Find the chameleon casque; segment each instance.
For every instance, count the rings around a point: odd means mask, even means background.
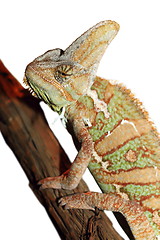
[[[60,204],[68,208],[94,209],[95,207],[108,210],[121,212],[126,218],[136,239],[139,240],[154,240],[159,238],[160,234],[160,141],[159,136],[142,105],[127,88],[121,85],[96,76],[97,67],[108,45],[118,32],[119,26],[115,21],[102,21],[87,31],[72,43],[65,51],[58,49],[51,50],[38,57],[32,62],[26,68],[24,81],[35,95],[42,99],[55,111],[59,113],[64,109],[64,116],[73,127],[74,133],[81,145],[80,150],[71,167],[68,171],[57,177],[50,177],[40,180],[41,188],[70,189],[74,189],[78,184],[87,166],[101,189],[103,193],[91,192],[77,194],[64,197],[60,200]]]

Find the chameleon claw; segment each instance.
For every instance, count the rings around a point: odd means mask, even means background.
[[[64,197],[60,199],[59,198],[58,204],[59,202],[59,206],[64,207],[65,210],[69,209],[78,208],[77,206],[76,208],[76,204],[75,206],[74,202],[71,201],[67,198],[69,197]]]
[[[63,206],[64,204],[62,200],[64,199],[62,198],[61,197],[58,201],[59,206]]]
[[[62,198],[60,198],[58,202],[59,204],[59,206],[63,207],[63,205],[65,210],[72,208],[70,207],[69,207],[68,203],[67,205],[64,199]]]

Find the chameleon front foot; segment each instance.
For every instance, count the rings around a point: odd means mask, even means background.
[[[56,189],[61,189],[62,187],[61,185],[64,178],[64,177],[62,174],[61,176],[55,177],[48,177],[43,179],[38,182],[38,185],[41,185],[40,188],[41,189],[53,188]]]
[[[38,182],[39,185],[41,185],[40,189],[52,188],[55,189],[64,189],[71,190],[77,187],[77,186],[79,182],[77,182],[77,178],[76,178],[70,174],[70,170],[65,171],[62,175],[55,177],[48,177],[43,179]]]

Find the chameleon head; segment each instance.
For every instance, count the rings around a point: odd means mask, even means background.
[[[62,58],[64,51],[60,49],[55,49],[47,52],[37,58],[27,66],[25,72],[24,83],[28,85],[31,90],[35,94],[41,99],[43,100],[55,110],[59,112],[61,108],[65,106],[70,104],[77,99],[77,95],[74,92],[74,88],[71,83],[74,82],[74,78],[84,70],[77,64],[71,61],[66,60]]]
[[[25,73],[24,81],[34,92],[38,97],[42,99],[56,111],[60,111],[62,107],[66,106],[73,103],[75,101],[81,96],[87,94],[87,92],[90,88],[95,78],[98,65],[108,45],[117,33],[120,26],[115,22],[111,21],[104,21],[99,23],[90,29],[77,39],[64,51],[60,49],[56,49],[48,51],[42,55],[37,58],[27,66]]]

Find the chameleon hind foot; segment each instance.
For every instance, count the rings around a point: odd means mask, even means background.
[[[67,196],[59,199],[59,201],[58,201],[60,206],[64,206],[65,209],[73,209],[71,208],[84,209],[95,210],[94,206],[92,207],[89,202],[86,201],[87,195],[91,193],[89,192],[87,193],[79,193]]]
[[[95,210],[95,208],[101,209],[102,210],[117,211],[122,213],[127,219],[131,226],[132,231],[136,239],[137,240],[158,240],[155,235],[154,231],[144,213],[143,207],[142,207],[137,203],[133,201],[123,199],[122,197],[117,194],[108,194],[92,192],[87,192],[85,193],[80,193],[64,197],[59,200],[60,206],[64,206],[66,210],[67,209],[75,208],[82,209],[86,209]],[[145,226],[147,226],[146,230]],[[137,233],[137,229],[139,230]]]

